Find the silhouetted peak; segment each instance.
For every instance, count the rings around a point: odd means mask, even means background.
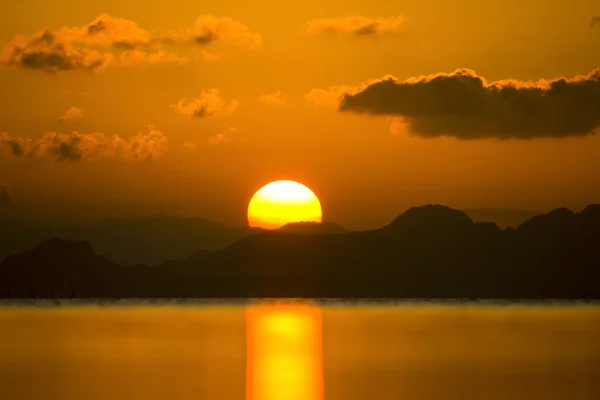
[[[539,233],[547,233],[549,229],[554,229],[568,225],[575,221],[575,214],[570,210],[566,208],[557,208],[545,214],[536,216],[526,221],[517,228],[518,234],[535,235]]]
[[[314,234],[345,233],[349,232],[344,228],[336,223],[330,222],[304,222],[294,222],[286,224],[279,229],[279,230],[283,232],[287,232],[307,234]]]
[[[387,228],[400,229],[423,230],[435,230],[462,229],[467,228],[473,225],[472,220],[463,212],[446,206],[438,205],[427,205],[423,206],[410,208],[394,220]]]
[[[93,257],[95,256],[95,252],[89,243],[85,241],[75,241],[58,238],[50,238],[40,243],[34,250],[35,253],[54,258],[64,258],[79,259]]]
[[[0,186],[0,207],[8,207],[14,204],[11,197],[6,186],[2,186],[1,188]]]
[[[590,218],[596,220],[600,220],[600,204],[591,204],[587,206],[581,211],[580,215],[587,219]]]
[[[557,220],[564,220],[569,218],[573,216],[574,214],[572,210],[562,207],[553,210],[546,214],[547,217]]]

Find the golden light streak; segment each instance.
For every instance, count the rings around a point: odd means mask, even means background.
[[[273,306],[251,307],[247,313],[247,329],[246,333],[247,347],[246,400],[323,400],[322,341],[322,331],[321,314],[319,308],[308,306],[289,306]]]

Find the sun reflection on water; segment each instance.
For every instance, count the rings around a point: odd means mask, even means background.
[[[246,400],[323,400],[322,344],[322,323],[320,310],[315,306],[277,305],[275,306],[259,306],[249,308],[247,314],[246,334],[247,346],[247,373]]]

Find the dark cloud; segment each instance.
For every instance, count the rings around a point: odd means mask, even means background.
[[[377,115],[400,116],[408,122],[413,133],[425,137],[452,136],[463,139],[472,139],[490,137],[505,139],[527,139],[539,137],[562,137],[593,134],[595,128],[600,125],[600,68],[585,76],[528,82],[506,80],[488,83],[484,78],[467,69],[460,69],[448,74],[439,74],[402,81],[392,78],[377,81],[356,92],[343,95],[339,104],[339,111]]]
[[[600,16],[595,16],[597,17],[592,18],[590,25],[593,27],[598,26],[600,26]]]

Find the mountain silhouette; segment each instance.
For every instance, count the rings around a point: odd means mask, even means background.
[[[199,218],[190,218],[155,216],[146,218],[124,219],[110,219],[88,224],[52,225],[40,226],[13,220],[0,223],[0,260],[11,254],[17,253],[33,247],[46,238],[53,237],[75,240],[83,240],[89,242],[99,254],[119,264],[126,265],[142,264],[157,265],[173,259],[181,259],[200,249],[219,250],[246,236],[259,232],[260,229],[245,227],[235,228]]]
[[[143,266],[123,267],[95,254],[87,243],[57,239],[46,240],[33,250],[8,257],[0,266],[0,296],[29,297],[34,289],[37,296],[59,287],[68,294],[72,286],[80,296],[101,297],[309,297],[374,298],[560,298],[568,299],[600,298],[600,205],[590,205],[579,213],[559,209],[531,218],[515,229],[509,228],[503,230],[488,222],[474,223],[464,212],[437,205],[410,208],[386,226],[376,230],[335,234],[305,234],[280,230],[265,231],[245,237],[218,251],[199,251],[179,261],[170,261],[153,268]]]
[[[200,218],[165,216],[158,216],[139,218],[112,218],[90,223],[54,224],[41,224],[27,218],[31,211],[14,206],[6,189],[4,199],[5,207],[0,206],[0,261],[9,255],[19,253],[32,248],[45,239],[52,237],[60,237],[66,239],[88,241],[97,253],[120,265],[133,265],[137,264],[158,265],[170,260],[183,259],[201,249],[213,251],[221,250],[242,238],[258,233],[262,229],[245,227],[232,227]],[[531,212],[512,210],[475,209],[464,211],[475,220],[499,222],[501,227],[516,226],[525,220],[524,215],[535,216]],[[278,230],[285,232],[312,234],[335,233],[347,233],[346,228],[332,222],[315,223],[307,222],[287,224]]]
[[[349,232],[345,228],[335,223],[331,222],[295,222],[286,224],[279,229],[279,231],[284,232],[307,234],[339,234]]]

